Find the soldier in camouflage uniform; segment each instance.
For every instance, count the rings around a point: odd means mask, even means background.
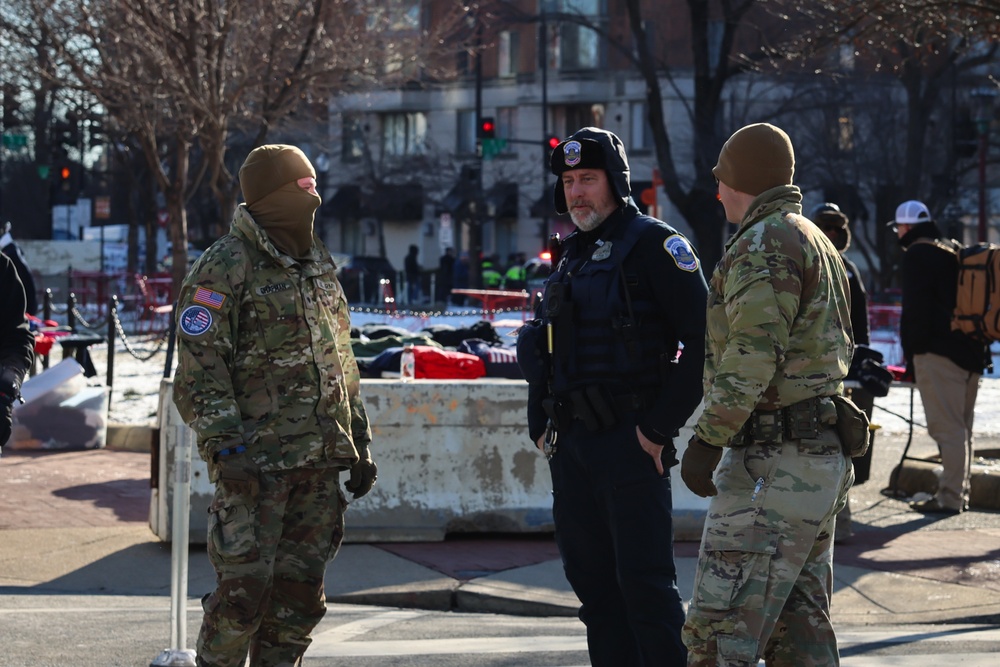
[[[174,382],[174,400],[185,421],[196,431],[200,453],[217,488],[209,516],[208,553],[217,574],[217,589],[203,599],[204,618],[197,644],[198,666],[235,667],[244,665],[248,653],[253,667],[299,666],[312,632],[325,613],[323,574],[342,543],[346,500],[339,483],[340,470],[351,470],[345,486],[357,499],[372,489],[377,471],[368,451],[372,435],[360,393],[360,376],[350,343],[349,310],[328,251],[313,234],[313,216],[320,203],[313,166],[299,148],[269,144],[251,151],[239,173],[245,203],[238,206],[229,233],[214,243],[194,265],[180,290],[178,305],[179,362]]]
[[[836,514],[843,506],[854,474],[836,429],[837,409],[830,398],[840,393],[853,351],[849,294],[844,266],[829,239],[801,213],[801,192],[792,183],[795,155],[785,132],[767,123],[744,127],[727,140],[714,171],[728,220],[739,225],[709,283],[706,348],[704,409],[682,459],[682,479],[695,494],[711,499],[702,540],[693,596],[682,636],[689,650],[688,667],[755,667],[763,654],[768,666],[808,667],[838,665],[839,655],[829,613],[832,578],[832,537]],[[714,484],[712,474],[721,462]]]

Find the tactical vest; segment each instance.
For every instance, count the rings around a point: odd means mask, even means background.
[[[678,343],[663,314],[650,296],[638,289],[639,277],[624,270],[624,261],[642,234],[653,226],[664,224],[654,219],[640,215],[628,220],[617,220],[607,236],[588,247],[579,247],[580,238],[568,238],[564,257],[546,284],[544,306],[546,319],[553,326],[552,393],[557,397],[578,389],[598,385],[613,395],[625,392],[647,392],[656,388],[677,352]]]

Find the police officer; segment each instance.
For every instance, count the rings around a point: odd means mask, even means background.
[[[173,398],[183,418],[196,431],[199,450],[216,488],[209,518],[208,553],[217,574],[217,589],[202,600],[205,615],[197,643],[199,667],[242,667],[249,651],[251,666],[297,665],[311,640],[309,634],[325,614],[324,573],[343,541],[346,500],[339,483],[340,470],[351,470],[345,486],[357,499],[374,485],[377,469],[369,454],[371,432],[360,394],[360,373],[351,349],[349,311],[329,253],[313,233],[314,213],[320,203],[313,166],[298,147],[266,144],[250,152],[239,173],[245,203],[237,207],[229,233],[214,243],[193,266],[180,291],[178,303],[179,356]]]
[[[556,212],[570,215],[577,229],[565,239],[557,265],[548,279],[540,306],[541,318],[523,329],[517,353],[529,383],[528,420],[531,440],[549,455],[557,542],[568,579],[581,602],[580,617],[586,625],[590,658],[599,667],[683,665],[686,652],[679,636],[684,618],[673,557],[672,502],[668,468],[676,462],[672,439],[701,401],[706,285],[696,253],[686,238],[664,223],[641,214],[630,196],[629,166],[622,142],[611,132],[587,126],[556,147],[551,157]]]
[[[0,448],[6,445],[11,435],[13,405],[20,397],[20,388],[25,375],[33,363],[34,341],[25,316],[26,297],[14,263],[7,255],[0,253]]]
[[[867,419],[854,407],[855,422],[862,425],[843,441],[838,431],[840,395],[851,357],[850,301],[844,265],[831,241],[801,213],[801,192],[793,185],[794,151],[785,131],[762,122],[741,128],[724,144],[714,171],[727,219],[738,226],[709,282],[704,408],[682,459],[682,479],[697,496],[711,497],[684,636],[689,652],[688,667],[755,667],[763,654],[768,665],[838,665],[839,655],[829,613],[832,570],[832,534],[836,514],[843,506],[854,475],[847,453],[867,439]],[[714,483],[712,474],[722,460]]]

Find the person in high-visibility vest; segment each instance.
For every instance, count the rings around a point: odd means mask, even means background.
[[[496,256],[484,257],[481,263],[483,289],[500,289],[503,281],[503,276],[497,268],[498,262]]]
[[[523,290],[526,286],[527,277],[524,265],[525,261],[523,253],[511,253],[509,256],[509,266],[504,275],[503,282],[503,289],[510,290]]]

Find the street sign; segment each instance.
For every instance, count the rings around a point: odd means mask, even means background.
[[[4,147],[10,149],[19,149],[27,147],[27,136],[22,134],[4,133],[2,139]]]
[[[95,198],[94,213],[96,219],[109,219],[111,211],[111,200],[109,196],[98,196]]]
[[[481,141],[483,159],[492,159],[501,153],[506,149],[507,143],[507,139],[483,138]]]

